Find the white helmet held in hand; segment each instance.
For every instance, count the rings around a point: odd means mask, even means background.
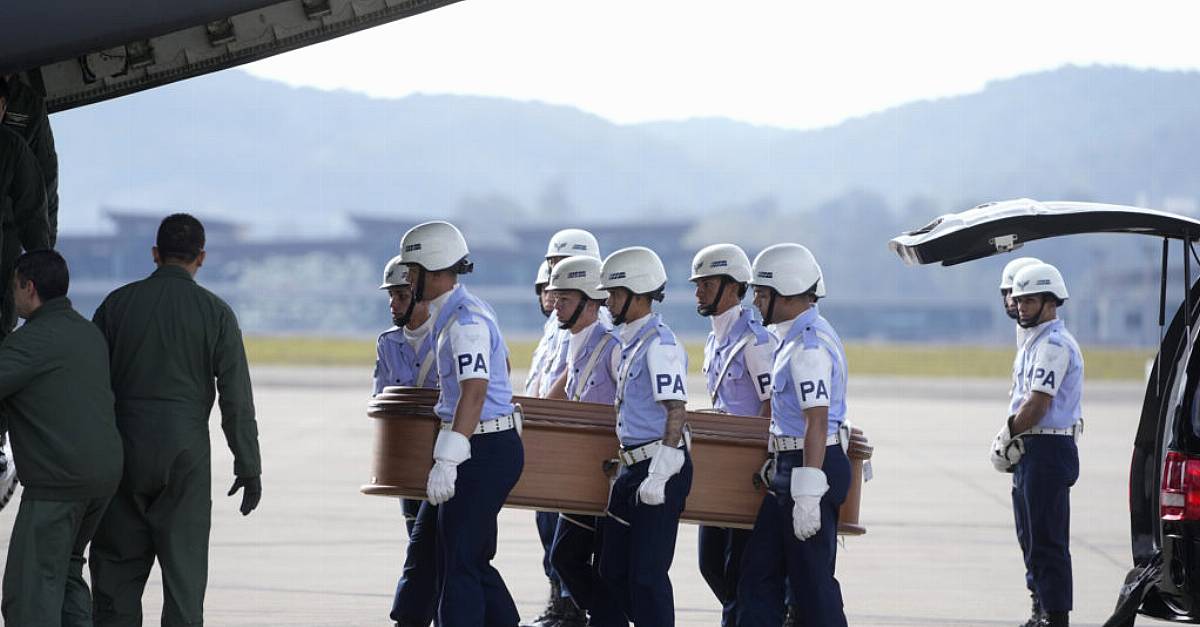
[[[552,236],[547,246],[546,259],[559,258],[580,255],[591,257],[597,260],[601,259],[599,246],[596,237],[586,230],[574,228],[567,228],[559,231]]]
[[[538,268],[535,283],[535,288],[542,288],[550,282],[550,270],[549,263],[543,259]]]
[[[713,244],[700,250],[695,256],[692,263],[692,273],[689,280],[695,281],[701,278],[713,276],[728,276],[738,283],[748,283],[751,279],[751,263],[745,252],[738,246],[731,244]]]
[[[658,255],[648,247],[634,246],[621,249],[609,255],[603,262],[601,272],[600,289],[609,290],[616,288],[625,288],[634,294],[650,294],[656,300],[661,300],[662,296],[661,291],[667,280],[665,269]]]
[[[401,263],[418,265],[428,272],[452,269],[460,275],[471,271],[472,265],[468,259],[469,252],[465,238],[456,226],[444,221],[432,221],[417,225],[406,232],[401,241]]]
[[[1006,264],[1002,271],[1002,274],[999,289],[1004,290],[1013,288],[1013,279],[1017,272],[1025,267],[1042,263],[1041,260],[1031,257],[1021,257],[1012,260]]]
[[[1019,297],[1047,293],[1052,294],[1058,301],[1066,301],[1069,295],[1062,274],[1053,266],[1044,262],[1024,267],[1014,275],[1011,297],[1015,299]]]
[[[546,290],[577,290],[581,292],[589,299],[602,300],[608,296],[607,291],[599,287],[601,272],[601,262],[589,256],[578,255],[565,258],[557,264],[551,274]]]
[[[793,296],[811,292],[815,296],[820,298],[825,296],[825,287],[821,270],[815,258],[807,248],[799,244],[791,243],[781,243],[766,248],[757,255],[752,265],[752,276],[750,283],[755,286],[770,287],[782,296]]]
[[[384,269],[382,282],[378,289],[384,290],[396,287],[408,286],[409,282],[407,279],[407,269],[403,264],[401,255],[397,255],[390,260],[386,265]]]

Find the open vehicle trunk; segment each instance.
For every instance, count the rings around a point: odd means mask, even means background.
[[[1120,591],[1116,609],[1106,626],[1132,626],[1135,613],[1181,622],[1200,622],[1200,402],[1196,399],[1200,377],[1200,355],[1194,352],[1200,312],[1200,283],[1192,283],[1192,261],[1200,261],[1191,247],[1200,234],[1200,222],[1190,218],[1137,207],[1079,202],[1042,202],[1020,199],[982,205],[966,211],[942,216],[923,227],[891,239],[889,246],[908,265],[939,263],[947,266],[1015,250],[1030,241],[1080,233],[1137,233],[1163,238],[1160,325],[1165,321],[1166,272],[1172,249],[1179,249],[1185,270],[1186,296],[1164,334],[1146,390],[1134,440],[1129,489],[1131,544],[1133,565]],[[1164,474],[1169,456],[1183,489],[1164,494]],[[1193,475],[1179,475],[1184,470],[1194,470],[1195,490],[1190,489]]]

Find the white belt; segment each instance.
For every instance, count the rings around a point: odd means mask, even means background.
[[[618,455],[623,465],[628,466],[644,461],[652,459],[655,453],[662,444],[660,439],[628,450],[619,450]],[[682,441],[680,447],[684,447]]]
[[[520,429],[521,419],[521,415],[518,409],[511,414],[498,417],[494,420],[480,421],[474,431],[473,434],[484,434],[497,433],[514,429]],[[453,421],[448,422],[444,421],[441,424],[441,430],[451,430],[453,427]]]
[[[805,441],[805,437],[787,436],[771,436],[768,443],[768,452],[774,453],[799,450],[803,450]],[[836,432],[827,436],[826,441],[826,446],[832,446],[841,443],[840,432]]]
[[[1039,426],[1035,426],[1018,435],[1054,435],[1078,437],[1083,431],[1083,420],[1081,419],[1071,427],[1063,428],[1055,428]]]

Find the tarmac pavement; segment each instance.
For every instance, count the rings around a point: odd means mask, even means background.
[[[406,542],[400,506],[396,499],[364,496],[357,490],[369,479],[373,428],[365,414],[370,372],[358,369],[272,367],[253,370],[264,465],[264,499],[249,518],[236,512],[240,498],[224,496],[232,480],[232,461],[215,415],[212,422],[214,457],[213,528],[206,619],[210,626],[289,625],[385,625]],[[1029,602],[1012,522],[1008,476],[995,473],[987,459],[988,446],[1006,413],[1007,381],[960,381],[862,377],[852,379],[848,400],[851,418],[864,429],[875,447],[874,479],[865,486],[861,516],[868,535],[845,540],[837,568],[850,625],[1017,625],[1028,616]],[[1081,440],[1081,477],[1073,492],[1072,548],[1075,572],[1075,625],[1100,625],[1112,608],[1129,562],[1127,473],[1143,388],[1137,384],[1091,382],[1085,386],[1086,432]],[[530,510],[505,509],[500,516],[500,542],[496,562],[526,620],[539,613],[548,589],[540,567],[541,549]],[[672,572],[679,626],[719,626],[719,607],[700,576],[696,563],[696,526],[682,526]],[[147,624],[156,623],[161,607],[162,585],[156,569],[144,596]],[[0,541],[7,545],[16,503],[0,512]],[[700,379],[690,381],[695,408],[707,406]]]

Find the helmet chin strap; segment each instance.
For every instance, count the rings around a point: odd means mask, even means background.
[[[1008,304],[1009,298],[1008,293],[1011,293],[1011,290],[1001,290],[1002,302],[1006,315],[1011,319],[1018,320],[1019,314],[1015,305],[1010,308]]]
[[[589,300],[584,294],[571,317],[566,321],[560,321],[558,325],[560,329],[569,330],[573,328],[578,321]]]
[[[539,309],[542,315],[547,318],[552,314],[552,310],[547,310],[543,303],[542,295],[544,288],[535,290],[536,294],[538,298],[538,303]]]
[[[763,316],[763,324],[770,324],[774,323],[773,316],[778,294],[777,290],[771,289],[767,310]]]
[[[1019,326],[1023,328],[1032,328],[1038,326],[1046,303],[1045,296],[1041,295],[1041,304],[1036,314],[1030,318],[1025,318],[1018,315],[1017,320]]]
[[[424,287],[426,273],[423,267],[417,265],[418,271],[415,281],[410,278],[410,284],[412,287],[412,296],[406,310],[398,316],[394,315],[393,320],[397,326],[404,326],[410,320],[415,309],[416,304],[423,299],[425,290]]]
[[[630,292],[629,296],[625,301],[619,312],[613,314],[612,318],[614,326],[615,325],[625,324],[629,308],[635,295]]]
[[[697,305],[697,311],[699,315],[707,317],[715,315],[724,291],[730,280],[727,276],[721,276],[718,290],[715,296],[709,303]]]

